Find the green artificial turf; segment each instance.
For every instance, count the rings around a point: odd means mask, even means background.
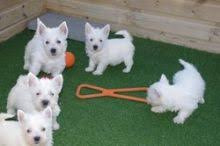
[[[60,130],[54,132],[54,146],[84,146],[88,145],[99,146],[121,146],[125,145],[134,146],[140,145],[159,146],[220,146],[220,55],[197,51],[183,47],[144,39],[139,38],[135,38],[134,41],[136,48],[133,70],[128,74],[122,73],[123,65],[112,67],[108,67],[102,76],[95,76],[90,73],[86,73],[84,70],[88,63],[88,59],[84,50],[84,43],[71,40],[68,40],[68,50],[74,52],[76,56],[76,63],[74,67],[63,72],[64,78],[64,85],[59,101],[62,111],[59,117],[59,122],[61,126]],[[194,64],[202,74],[206,82],[207,88],[205,94],[206,103],[200,106],[185,123],[184,125],[177,125],[173,123],[172,119],[177,114],[169,112],[162,114],[155,114],[150,111],[150,106],[145,104],[116,99],[106,98],[102,98],[87,100],[80,100],[75,95],[76,87],[82,83],[87,83],[109,88],[133,87],[140,86],[148,86],[159,79],[161,74],[165,73],[170,80],[175,72],[181,69],[178,58],[181,58]],[[25,31],[5,42],[0,44],[0,111],[5,112],[7,96],[10,90],[15,83],[18,75],[28,73],[23,70],[23,62],[24,48],[27,42],[34,36],[32,31],[25,30]]]

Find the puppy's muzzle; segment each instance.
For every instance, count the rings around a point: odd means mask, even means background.
[[[49,105],[49,101],[47,100],[43,100],[42,103],[43,107],[47,107]]]
[[[98,47],[97,45],[94,45],[93,48],[95,51],[99,48]]]
[[[34,137],[34,141],[37,145],[39,143],[41,138],[39,137],[41,136],[36,136]]]
[[[50,51],[53,56],[55,56],[57,51],[55,48],[51,48],[51,50]]]

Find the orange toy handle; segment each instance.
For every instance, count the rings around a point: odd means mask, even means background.
[[[119,93],[126,92],[135,92],[139,91],[146,92],[147,90],[147,88],[145,87],[127,88],[111,89],[107,89],[99,87],[92,85],[86,84],[82,84],[80,85],[79,85],[76,92],[76,96],[82,99],[86,99],[100,97],[104,97],[104,96],[116,98],[124,99],[138,102],[147,103],[147,100],[139,97],[132,96],[119,94]],[[99,91],[101,93],[89,94],[82,94],[80,93],[83,88],[91,89]]]

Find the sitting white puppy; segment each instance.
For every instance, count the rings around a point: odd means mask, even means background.
[[[34,75],[31,73],[27,74],[29,75],[23,75],[19,77],[16,84],[11,90],[8,96],[7,108],[7,112],[10,114],[15,114],[17,109],[18,110],[22,110],[29,113],[38,112],[43,110],[49,106],[52,110],[53,122],[53,129],[55,130],[59,129],[59,124],[58,124],[56,119],[60,112],[60,108],[58,104],[59,94],[61,91],[63,83],[63,78],[61,74],[57,76],[52,79],[44,78],[39,79]]]
[[[193,65],[186,62],[180,59],[179,62],[184,66],[183,70],[177,72],[174,76],[173,81],[173,85],[170,85],[168,80],[165,75],[162,75],[160,80],[149,87],[147,100],[152,106],[151,111],[158,113],[160,113],[168,111],[178,112],[178,115],[173,119],[174,123],[181,124],[185,123],[184,122],[192,113],[198,107],[198,103],[205,103],[204,99],[205,83],[199,72],[197,70]]]
[[[18,110],[17,114],[18,118],[18,122],[16,121],[6,121],[4,120],[11,117],[11,115],[4,114],[0,114],[0,146],[52,146],[53,144],[52,129],[52,124],[51,126],[52,120],[52,112],[50,108],[46,108],[45,110],[40,113],[36,113],[32,114],[31,115],[20,110]]]
[[[132,45],[132,40],[133,40],[129,33],[125,30],[119,31],[115,34],[121,35],[125,38],[112,39],[108,39],[109,34],[110,30],[110,25],[106,25],[105,27],[101,28],[96,28],[92,27],[89,23],[86,23],[85,27],[86,43],[86,52],[89,58],[89,65],[85,70],[86,72],[90,72],[94,71],[93,74],[96,75],[102,75],[107,66],[110,65],[114,66],[124,62],[124,63],[126,67],[122,72],[129,73],[133,65],[133,59],[135,48],[133,44]]]
[[[64,22],[59,26],[55,28],[49,28],[44,25],[40,20],[41,19],[37,19],[37,29],[35,34],[33,38],[28,43],[26,47],[24,59],[24,69],[27,70],[35,75],[39,75],[38,74],[41,70],[49,74],[51,73],[53,77],[54,76],[55,76],[62,73],[65,67],[65,52],[67,47],[67,43],[68,29],[66,23],[67,22]]]

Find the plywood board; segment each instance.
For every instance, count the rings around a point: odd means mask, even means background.
[[[3,30],[5,28],[27,18],[31,17],[37,13],[39,14],[42,10],[43,12],[43,0],[26,0],[28,1],[23,1],[20,3],[12,6],[6,10],[0,12],[0,30]]]

